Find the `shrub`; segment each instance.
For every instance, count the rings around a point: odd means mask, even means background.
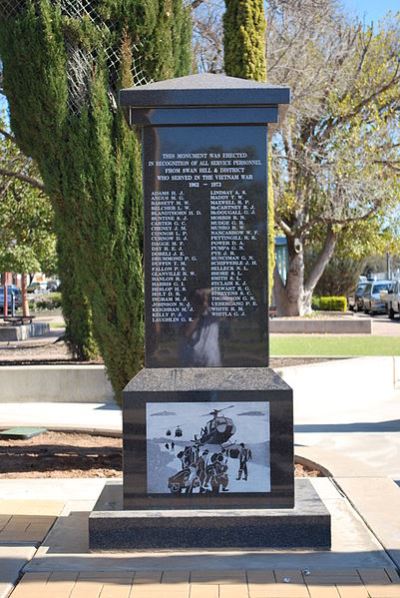
[[[62,302],[62,294],[58,292],[54,292],[40,299],[35,302],[34,307],[39,310],[51,310],[61,308]]]
[[[316,310],[327,311],[347,312],[347,301],[346,297],[342,296],[324,296],[322,297],[313,297],[312,304],[312,308]]]
[[[312,299],[312,309],[315,310],[320,310],[320,297],[316,296],[313,296]]]

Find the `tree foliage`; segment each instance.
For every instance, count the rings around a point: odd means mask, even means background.
[[[338,236],[334,254],[327,264],[315,288],[315,294],[320,295],[348,295],[355,290],[359,276],[362,274],[369,257],[378,253],[395,252],[399,249],[397,237],[394,233],[394,229],[390,226],[382,227],[382,219],[378,216],[354,222],[345,227]],[[320,251],[324,240],[322,228],[321,235],[316,234],[313,241],[305,251],[305,279],[307,279]]]
[[[0,129],[0,271],[27,272],[43,271],[52,275],[57,271],[53,213],[49,199],[43,191],[43,185],[38,175],[37,170],[32,160],[23,155],[16,144],[14,137],[3,124]]]
[[[294,315],[308,311],[314,289],[341,238],[355,240],[380,243],[385,238],[375,232],[387,227],[387,215],[398,205],[400,161],[399,146],[400,71],[398,58],[400,47],[400,22],[398,17],[386,20],[376,29],[348,21],[332,0],[322,0],[316,5],[311,0],[287,2],[283,0],[274,0],[269,3],[268,58],[270,80],[277,84],[288,84],[292,89],[292,103],[286,121],[274,143],[274,170],[277,195],[276,214],[278,223],[288,240],[289,256],[289,272],[285,287],[276,272],[275,281],[281,312]],[[305,266],[305,248],[318,247],[320,251],[312,264]]]
[[[226,11],[223,18],[224,32],[224,63],[226,75],[259,81],[265,81],[267,73],[266,64],[265,31],[266,25],[263,0],[226,0]],[[273,273],[275,265],[275,235],[274,212],[274,198],[272,176],[271,161],[269,156],[268,161],[268,256],[269,278],[269,291],[271,295],[273,283]]]
[[[4,67],[4,87],[10,104],[11,122],[21,148],[36,160],[54,208],[61,276],[64,293],[64,310],[71,339],[80,339],[73,349],[85,357],[93,354],[95,341],[105,362],[109,376],[117,395],[142,365],[143,347],[142,201],[140,145],[116,106],[116,95],[120,87],[131,85],[136,52],[143,52],[143,69],[141,76],[148,80],[185,74],[190,60],[188,42],[190,16],[179,0],[100,0],[92,3],[101,25],[85,17],[71,18],[49,0],[27,0],[25,9],[16,17],[1,20],[0,49]],[[77,85],[71,87],[71,67],[77,68],[71,57],[80,58]]]
[[[279,277],[275,277],[280,313],[300,313],[309,310],[313,288],[334,253],[341,257],[342,248],[357,261],[362,255],[398,250],[398,208],[393,208],[397,201],[398,177],[398,111],[395,98],[398,93],[398,51],[399,29],[398,16],[389,16],[377,27],[364,28],[360,23],[352,22],[343,12],[341,4],[334,0],[269,0],[267,4],[267,42],[268,78],[270,82],[292,87],[292,99],[285,125],[275,136],[273,165],[274,169],[277,226],[288,238],[291,268],[288,284],[284,288]],[[196,45],[200,65],[214,72],[221,71],[220,24],[222,13],[219,0],[203,0],[195,11]]]
[[[259,81],[266,80],[265,33],[266,25],[264,9],[264,2],[260,0],[226,0],[226,10],[223,18],[224,28],[224,59],[225,71],[228,75]]]

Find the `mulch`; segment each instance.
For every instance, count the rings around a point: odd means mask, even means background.
[[[0,478],[41,478],[122,477],[122,439],[118,437],[112,437],[79,433],[69,433],[49,431],[33,438],[24,440],[0,440]],[[296,464],[295,469],[295,477],[318,477],[322,476],[321,472]]]

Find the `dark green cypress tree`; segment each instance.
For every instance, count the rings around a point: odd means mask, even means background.
[[[226,0],[226,11],[224,15],[224,62],[226,74],[233,76],[260,81],[265,81],[266,76],[265,37],[266,24],[263,0]]]
[[[188,16],[178,0],[94,0],[93,5],[104,25],[100,27],[89,19],[68,17],[50,0],[28,0],[19,15],[0,19],[0,52],[3,62],[5,91],[9,100],[12,126],[19,143],[26,153],[36,159],[55,210],[61,271],[65,297],[64,310],[72,335],[77,335],[79,343],[91,350],[93,345],[91,330],[107,367],[107,371],[117,395],[142,365],[143,349],[142,197],[140,144],[117,109],[111,93],[132,84],[132,60],[140,59],[146,80],[183,74],[189,39],[183,22]],[[71,48],[87,59],[89,66],[83,73],[88,80],[80,110],[72,110],[68,74]],[[79,308],[84,317],[74,319],[74,308]],[[120,58],[115,67],[115,55]],[[114,51],[110,60],[110,47]]]
[[[192,28],[191,11],[189,6],[185,6],[180,2],[173,2],[173,7],[174,11],[173,18],[172,35],[174,70],[175,76],[182,76],[186,75],[190,72],[192,64],[191,39],[192,39]]]
[[[226,74],[232,76],[259,81],[265,81],[267,76],[266,53],[265,39],[266,23],[264,7],[264,0],[225,0],[226,10],[223,21],[224,27],[224,65]],[[268,253],[269,275],[269,290],[271,295],[273,284],[273,274],[275,262],[274,201],[270,156],[268,162]]]

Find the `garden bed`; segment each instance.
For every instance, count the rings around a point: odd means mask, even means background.
[[[41,478],[122,477],[122,438],[80,433],[50,432],[25,440],[0,440],[0,478]],[[318,470],[296,464],[296,477],[319,477],[323,475]]]

